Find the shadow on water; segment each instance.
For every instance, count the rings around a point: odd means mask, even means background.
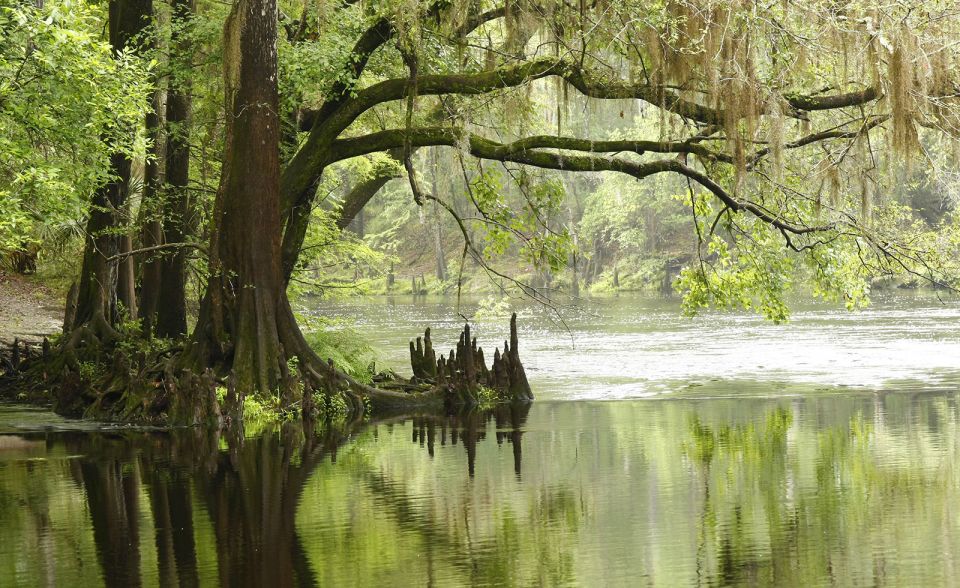
[[[250,435],[190,429],[166,431],[28,432],[0,437],[0,526],[5,534],[0,553],[0,578],[14,578],[13,585],[197,586],[438,585],[532,585],[607,584],[696,585],[949,584],[960,552],[960,525],[951,513],[960,498],[960,413],[953,393],[820,398],[688,400],[609,403],[544,403],[449,415],[417,414],[380,421],[313,426],[291,421]]]

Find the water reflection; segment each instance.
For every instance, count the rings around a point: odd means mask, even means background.
[[[409,418],[412,432],[412,441],[426,447],[429,457],[434,457],[438,431],[440,446],[446,446],[448,441],[453,446],[457,445],[458,439],[466,451],[469,477],[474,478],[478,443],[486,439],[488,422],[492,424],[497,445],[502,445],[505,441],[512,446],[514,471],[519,480],[522,470],[522,443],[523,427],[531,405],[526,403],[500,405],[488,410],[470,410],[447,415],[427,414]]]
[[[960,494],[958,411],[953,393],[755,400],[692,400],[598,403],[546,403],[445,416],[418,415],[374,423],[354,422],[333,427],[288,423],[254,434],[201,431],[27,432],[0,437],[0,583],[18,585],[194,586],[199,585],[636,585],[948,585],[954,574],[960,538],[960,520],[954,513]]]

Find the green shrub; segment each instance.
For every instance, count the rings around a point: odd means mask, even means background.
[[[331,359],[337,369],[364,383],[371,383],[373,374],[372,365],[375,365],[376,355],[372,347],[354,330],[346,328],[337,330],[331,330],[323,329],[310,332],[305,334],[307,341],[316,354],[325,361]]]

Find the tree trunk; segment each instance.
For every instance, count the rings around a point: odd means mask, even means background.
[[[432,207],[434,230],[434,238],[436,269],[436,277],[438,281],[443,282],[446,278],[446,264],[444,256],[442,234],[442,226],[439,213],[439,205],[435,201]],[[438,149],[434,147],[431,151],[432,167],[432,190],[434,198],[439,198],[438,189],[438,176],[437,172],[438,164]]]
[[[84,254],[78,286],[76,311],[73,324],[74,329],[92,322],[98,318],[103,319],[109,324],[115,323],[117,316],[117,289],[118,277],[116,256],[120,249],[120,237],[109,230],[120,225],[119,211],[125,202],[130,165],[129,159],[123,154],[116,153],[111,156],[111,173],[115,176],[95,192],[86,228]]]
[[[225,25],[225,52],[224,59],[227,119],[226,145],[221,180],[215,204],[210,255],[210,278],[194,338],[201,365],[214,364],[234,373],[238,390],[267,394],[277,388],[286,362],[280,335],[282,329],[291,327],[292,318],[280,273],[279,127],[278,108],[276,36],[276,0],[237,0]]]
[[[122,256],[119,260],[118,271],[118,302],[122,305],[126,317],[130,319],[137,319],[138,313],[134,260],[130,253],[133,249],[132,237],[128,234],[123,234],[120,239],[120,252]],[[125,213],[125,217],[130,216]]]
[[[117,306],[118,278],[118,254],[121,248],[121,237],[114,230],[123,223],[122,212],[127,201],[131,163],[128,157],[121,153],[111,154],[110,167],[111,179],[94,194],[86,229],[85,249],[78,288],[77,310],[74,321],[74,328],[90,323],[115,324],[118,319]],[[131,48],[131,42],[145,30],[152,14],[152,0],[112,0],[109,5],[109,33],[110,43],[115,54]]]
[[[146,134],[152,141],[150,147],[150,155],[147,159],[144,170],[143,193],[140,210],[141,244],[144,248],[159,246],[163,243],[162,232],[162,223],[159,217],[161,205],[159,201],[161,168],[160,155],[161,144],[159,130],[161,123],[160,117],[163,101],[162,91],[158,88],[154,91],[151,102],[151,109],[146,116]],[[143,334],[148,337],[153,334],[156,314],[159,302],[160,275],[160,255],[150,255],[142,265],[141,276],[140,315]]]
[[[192,199],[188,191],[190,155],[189,151],[191,99],[191,89],[189,79],[172,81],[167,97],[166,114],[168,130],[166,149],[165,208],[163,218],[163,238],[166,243],[183,243],[192,233]],[[176,248],[162,259],[160,267],[160,303],[157,310],[156,331],[159,337],[177,337],[186,333],[186,248]],[[172,62],[177,63],[192,57],[192,51],[185,27],[195,12],[195,0],[172,0],[172,33],[171,44],[174,55]]]

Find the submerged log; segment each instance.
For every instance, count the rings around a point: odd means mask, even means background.
[[[469,324],[465,325],[455,349],[451,349],[447,356],[436,357],[428,328],[423,337],[410,342],[411,365],[414,373],[414,381],[431,383],[443,391],[447,404],[458,406],[479,404],[482,387],[496,392],[496,400],[530,402],[533,397],[518,351],[518,338],[515,312],[510,321],[510,341],[504,343],[503,353],[498,349],[494,351],[492,368],[487,368],[482,347],[478,346],[476,338],[472,337]]]

